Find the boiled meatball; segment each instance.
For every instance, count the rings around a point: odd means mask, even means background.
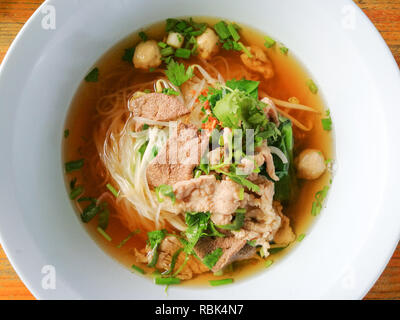
[[[318,178],[325,172],[326,168],[325,160],[323,155],[321,151],[314,149],[304,149],[300,154],[295,160],[295,165],[297,169],[297,174],[298,178],[303,179],[310,180],[314,180]]]
[[[161,55],[159,47],[155,40],[149,40],[145,42],[140,42],[136,47],[133,59],[134,66],[137,68],[144,69],[155,68],[161,65],[162,61],[161,60]]]
[[[219,39],[217,35],[211,28],[207,28],[204,33],[197,37],[197,41],[199,54],[200,57],[206,60],[209,59],[219,51],[218,41]]]

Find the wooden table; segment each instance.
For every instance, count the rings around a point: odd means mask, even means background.
[[[400,65],[400,0],[356,0],[357,5],[361,8],[372,21],[381,33],[391,49],[395,57],[398,64]],[[26,21],[43,1],[41,0],[0,0],[0,63],[3,59],[12,41]],[[400,245],[399,245],[383,274],[365,298],[368,299],[400,299]],[[35,299],[32,295],[20,280],[10,264],[4,252],[0,246],[0,299]]]

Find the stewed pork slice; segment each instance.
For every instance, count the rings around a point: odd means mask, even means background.
[[[261,245],[266,256],[268,254],[269,242],[273,240],[276,233],[281,225],[281,218],[279,214],[273,206],[274,186],[273,182],[270,181],[264,177],[260,176],[256,182],[260,188],[260,191],[255,194],[249,194],[246,206],[247,211],[245,217],[244,224],[240,230],[232,232],[237,239],[249,241],[254,241],[256,245]]]
[[[172,96],[161,93],[148,93],[150,94],[145,94],[135,99],[130,99],[130,109],[132,112],[134,117],[139,117],[148,119],[152,120],[163,121],[168,121],[175,120],[182,116],[187,114],[190,112],[180,100],[176,96]],[[143,123],[138,121],[135,127],[136,131],[140,129],[143,125]]]
[[[278,114],[275,103],[269,98],[267,97],[263,97],[265,98],[261,99],[261,102],[265,103],[267,106],[264,110],[264,112],[270,120],[272,120],[278,127],[280,122],[279,119]]]
[[[176,129],[171,131],[173,131],[164,148],[160,150],[157,156],[151,161],[146,170],[147,181],[150,186],[155,187],[163,184],[172,185],[177,182],[191,179],[193,176],[193,170],[198,165],[203,154],[207,151],[209,142],[209,136],[204,132],[199,132],[194,125],[179,123]]]
[[[216,263],[212,268],[211,271],[216,272],[222,269],[226,266],[235,261],[244,260],[249,259],[254,256],[255,252],[255,248],[247,245],[245,240],[238,239],[230,235],[225,237],[205,237],[200,239],[194,248],[195,252],[199,258],[203,259],[207,255],[213,252],[218,248],[222,248],[222,254]]]
[[[244,52],[240,57],[245,66],[250,70],[259,73],[263,75],[266,80],[273,78],[275,73],[273,67],[272,63],[263,50],[259,47],[255,46],[247,47],[247,48],[251,54],[251,57]]]
[[[255,152],[256,152],[255,156],[255,160],[258,166],[260,166],[265,162],[266,166],[266,170],[270,178],[274,180],[275,181],[279,181],[279,179],[275,173],[275,168],[272,155],[270,150],[265,141],[261,146],[255,148]]]
[[[240,195],[241,186],[230,180],[217,181],[214,175],[206,175],[186,181],[180,181],[173,185],[173,189],[177,201],[176,206],[183,212],[191,211],[192,212],[211,212],[211,219],[215,224],[220,225],[228,224],[231,222],[233,213],[238,209],[241,204]]]
[[[274,200],[273,206],[275,210],[279,215],[281,218],[281,225],[279,229],[276,233],[274,237],[274,242],[278,245],[286,246],[288,245],[295,240],[296,237],[290,225],[290,219],[282,213],[283,208],[281,204],[279,202],[275,201]]]
[[[172,262],[172,257],[182,246],[180,242],[176,237],[172,236],[168,236],[162,241],[158,250],[159,256],[156,264],[156,268],[163,271],[163,272],[169,270]],[[193,256],[191,256],[177,277],[183,280],[190,279],[197,274],[201,274],[210,270],[200,261]],[[135,255],[137,259],[140,263],[148,264],[152,258],[152,253],[150,248],[147,245],[144,249],[140,250],[135,250]],[[171,273],[172,274],[183,264],[185,255],[182,251],[178,257],[174,268]]]

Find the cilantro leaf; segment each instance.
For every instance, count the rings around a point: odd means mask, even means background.
[[[176,62],[172,59],[169,63],[165,72],[168,78],[171,82],[173,84],[179,87],[180,86],[185,82],[190,79],[194,76],[193,69],[192,67],[188,67],[186,71],[185,70],[185,66]]]
[[[170,198],[171,198],[173,204],[174,203],[175,203],[176,198],[174,192],[173,193],[173,189],[170,185],[166,185],[164,184],[155,188],[155,190],[158,202],[160,202],[160,203],[164,201],[164,199],[160,197],[160,193],[161,194]]]
[[[245,80],[247,79],[237,80],[233,79],[226,82],[226,86],[234,90],[237,89],[244,92],[257,99],[258,99],[258,87],[260,83],[259,81]]]
[[[210,269],[212,269],[216,264],[220,258],[222,256],[223,252],[222,248],[216,248],[214,251],[206,255],[203,259],[203,263]]]
[[[132,63],[133,58],[135,50],[135,47],[131,47],[133,48],[129,48],[125,49],[124,54],[122,57],[122,60],[125,61]]]
[[[148,233],[148,242],[153,253],[153,256],[151,261],[148,265],[149,267],[153,267],[156,265],[158,258],[158,248],[168,232],[164,229],[161,230],[157,230],[149,232]]]

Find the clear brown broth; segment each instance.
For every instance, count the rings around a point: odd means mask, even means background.
[[[130,80],[130,84],[148,81],[154,79],[157,75],[147,72],[138,72],[131,65],[121,59],[125,48],[131,47],[138,42],[138,34],[134,33],[117,44],[110,50],[95,64],[100,70],[99,82],[95,83],[87,83],[83,80],[74,97],[66,120],[65,127],[70,133],[63,143],[63,158],[65,162],[81,158],[87,159],[98,156],[92,140],[92,133],[97,120],[95,107],[98,99],[105,93],[100,90],[102,86],[112,85],[116,90],[126,85],[126,82],[108,84],[104,78],[116,70],[123,71]],[[321,115],[317,116],[306,112],[290,113],[303,123],[313,123],[313,129],[306,134],[297,128],[294,129],[295,141],[295,155],[305,148],[313,148],[321,150],[327,160],[334,158],[333,138],[331,132],[323,130],[320,119],[325,112],[324,102],[320,94],[312,94],[306,84],[307,80],[311,78],[306,70],[291,52],[287,55],[282,54],[277,45],[266,52],[273,63],[276,75],[271,81],[261,81],[260,88],[273,97],[286,101],[292,97],[297,97],[301,103],[320,111]],[[95,241],[109,254],[119,262],[129,267],[136,262],[132,252],[136,248],[140,249],[145,246],[146,231],[133,237],[121,248],[116,247],[130,232],[120,221],[111,217],[107,232],[112,238],[111,242],[106,241],[96,230],[97,224],[97,219],[93,219],[90,223],[84,225]],[[306,232],[314,218],[311,214],[311,208],[315,194],[325,186],[330,184],[331,174],[327,171],[322,177],[314,181],[300,181],[300,187],[294,201],[284,208],[284,213],[290,218],[292,227],[297,236]],[[236,263],[232,274],[226,273],[222,277],[217,277],[210,273],[203,274],[184,283],[192,285],[201,285],[212,279],[232,277],[236,280],[249,276],[264,268],[264,261],[253,259],[244,263]],[[85,166],[82,170],[66,175],[66,186],[69,191],[69,181],[75,176],[85,188],[85,194],[95,197],[101,194],[104,190],[99,190],[100,179],[96,173],[96,169]],[[248,26],[241,25],[241,38],[244,43],[263,47],[264,39],[264,34]],[[164,29],[164,23],[159,23],[144,29],[150,38],[162,40]],[[221,50],[220,54],[229,61],[239,61],[239,53]],[[291,250],[287,249],[268,257],[275,262]],[[200,17],[194,21],[203,21],[212,25],[220,19]],[[150,273],[146,266],[139,265]],[[289,247],[299,245],[295,243]]]

